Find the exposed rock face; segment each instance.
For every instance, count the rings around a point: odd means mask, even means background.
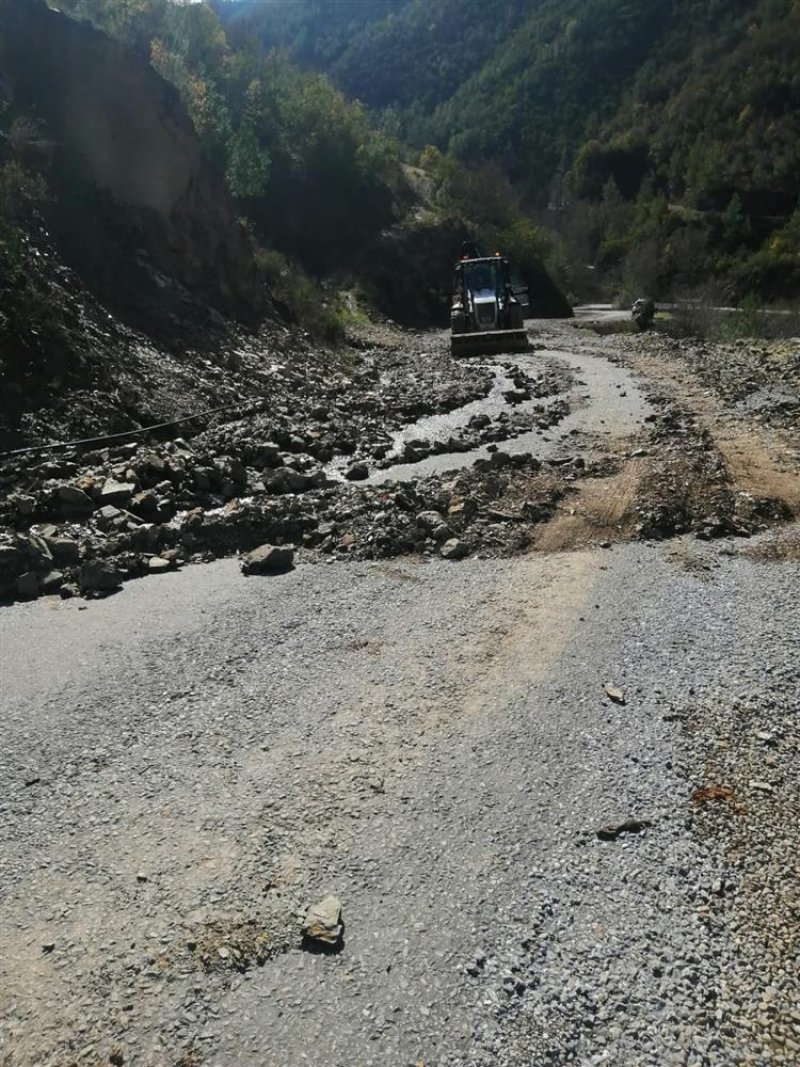
[[[240,228],[221,179],[204,158],[201,145],[176,90],[128,48],[89,26],[52,11],[41,0],[0,1],[0,71],[16,106],[38,116],[53,147],[46,177],[55,194],[49,221],[65,260],[91,282],[101,298],[145,327],[164,314],[165,302],[198,298],[208,307],[251,321],[265,308],[266,295],[258,280],[248,242]],[[165,284],[164,275],[178,285]]]

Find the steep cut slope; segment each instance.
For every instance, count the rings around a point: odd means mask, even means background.
[[[51,438],[88,436],[122,430],[211,406],[250,388],[235,380],[228,390],[209,378],[211,367],[198,353],[205,348],[213,362],[225,366],[224,337],[232,321],[252,326],[272,315],[270,297],[259,276],[250,243],[241,228],[221,179],[208,161],[176,91],[139,56],[94,29],[64,17],[37,0],[1,0],[0,7],[0,371],[0,448]]]
[[[220,180],[208,163],[178,94],[146,61],[98,31],[60,15],[36,0],[22,4],[6,1],[0,8],[0,64],[14,113],[35,116],[50,150],[36,161],[52,192],[46,218],[64,259],[93,287],[101,299],[143,328],[163,327],[164,316],[192,298],[226,313],[254,322],[267,304],[256,273],[252,253]]]

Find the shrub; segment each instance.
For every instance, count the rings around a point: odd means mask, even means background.
[[[298,267],[277,251],[258,248],[256,252],[256,262],[279,310],[316,339],[328,343],[340,343],[344,337],[344,315],[339,307],[339,300],[336,294],[327,292]]]

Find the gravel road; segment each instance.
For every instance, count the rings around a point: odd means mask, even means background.
[[[604,551],[492,561],[304,566],[281,578],[242,578],[231,560],[129,585],[123,594],[93,603],[41,601],[3,612],[2,886],[1,1050],[7,1063],[264,1064],[706,1064],[794,1062],[790,1045],[762,1057],[757,1007],[775,982],[771,1024],[791,1041],[791,971],[758,973],[736,947],[739,912],[717,906],[727,859],[698,831],[691,791],[703,781],[709,731],[697,707],[746,698],[785,716],[797,674],[796,604],[785,593],[800,582],[797,562],[767,565],[722,553],[718,544],[692,569],[673,547],[624,546]],[[328,891],[340,896],[346,925],[344,948],[337,956],[301,951],[296,917]],[[602,841],[595,831],[632,818],[652,825]],[[257,928],[270,941],[258,967],[245,934]],[[608,683],[626,690],[624,706],[604,695]],[[783,789],[798,787],[783,768]]]
[[[235,558],[161,573],[99,600],[43,598],[0,609],[0,691],[4,728],[0,767],[0,1066],[195,1067],[536,1067],[547,1064],[719,1067],[800,1063],[800,841],[800,732],[798,728],[800,545],[797,525],[777,526],[750,540],[719,537],[720,521],[695,523],[702,540],[631,541],[630,514],[645,463],[669,459],[667,493],[680,496],[686,455],[699,456],[741,504],[764,486],[796,514],[800,494],[786,416],[769,428],[730,417],[726,387],[716,391],[714,352],[707,353],[700,385],[664,340],[606,337],[555,325],[538,327],[539,351],[522,361],[531,378],[549,361],[569,379],[569,408],[553,433],[540,429],[530,440],[557,470],[564,448],[614,456],[565,495],[525,554],[497,560],[476,536],[470,558],[447,563],[423,536],[418,553],[369,561],[299,553],[297,568],[281,576],[243,578]],[[344,944],[323,952],[301,937],[307,909],[330,893],[342,901]],[[473,409],[449,402],[424,425],[448,431]],[[701,421],[664,417],[665,394]],[[514,526],[507,493],[491,521]],[[527,430],[501,444],[510,454],[522,447]],[[489,464],[484,486],[506,487]],[[440,456],[412,464],[418,477]],[[464,372],[463,402],[475,404]]]

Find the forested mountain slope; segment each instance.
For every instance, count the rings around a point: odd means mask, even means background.
[[[533,199],[546,199],[558,170],[570,169],[594,192],[600,171],[614,174],[624,194],[633,192],[649,171],[674,192],[714,200],[729,187],[775,194],[777,207],[795,195],[792,177],[800,167],[800,7],[795,0],[671,0],[655,5],[646,0],[375,0],[324,4],[321,0],[215,0],[232,38],[255,37],[266,47],[283,47],[296,62],[324,69],[344,91],[376,109],[393,109],[407,138],[421,144],[429,140],[465,159],[501,162],[514,178],[523,178]],[[608,158],[598,163],[598,146],[607,148]]]
[[[534,206],[597,203],[609,197],[640,204],[639,220],[593,220],[588,242],[600,264],[622,263],[630,249],[614,228],[646,238],[656,235],[665,246],[677,222],[706,272],[737,276],[740,285],[791,291],[798,286],[797,245],[791,216],[797,207],[800,161],[800,5],[796,0],[537,0],[391,0],[356,3],[323,3],[318,0],[215,0],[231,38],[258,40],[265,47],[285,48],[297,62],[325,70],[344,91],[382,112],[385,126],[419,148],[429,142],[467,162],[499,165]],[[696,215],[665,218],[668,211],[712,212],[710,219]]]

